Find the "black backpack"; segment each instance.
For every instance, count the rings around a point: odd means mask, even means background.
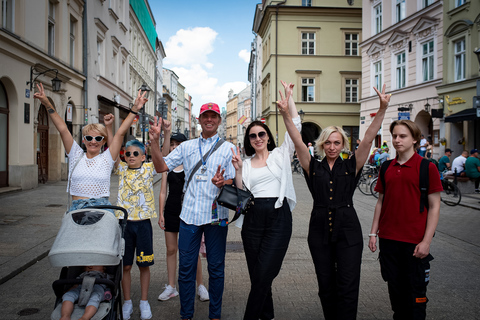
[[[428,207],[428,200],[429,178],[429,167],[430,161],[426,159],[422,159],[420,166],[419,184],[420,192],[420,212],[423,213],[425,207]],[[383,187],[385,193],[386,186],[385,181],[385,174],[392,160],[389,160],[384,162],[381,166],[380,173],[380,177]]]

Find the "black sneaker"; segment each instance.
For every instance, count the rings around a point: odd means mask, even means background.
[[[480,190],[479,189],[475,189],[475,193],[478,194],[480,193]]]

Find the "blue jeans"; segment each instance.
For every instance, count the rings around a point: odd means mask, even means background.
[[[226,242],[228,227],[224,227],[208,224],[200,226],[190,225],[181,220],[180,224],[178,245],[179,253],[179,274],[178,279],[181,308],[180,313],[182,319],[192,318],[194,313],[194,304],[196,292],[195,284],[198,258],[202,234],[205,234],[205,240],[209,277],[209,295],[210,299],[209,314],[209,319],[221,318],[221,313],[222,299],[224,287],[224,274],[225,264]]]
[[[71,205],[68,211],[71,211],[86,208],[91,206],[104,205],[111,205],[111,204],[108,199],[108,197],[104,197],[100,198],[96,198],[84,199],[73,200]],[[110,209],[105,209],[107,210],[113,213],[114,213],[114,211]]]

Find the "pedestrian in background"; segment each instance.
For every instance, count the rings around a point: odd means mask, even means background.
[[[87,149],[85,153],[73,138],[64,120],[56,111],[45,94],[42,83],[37,84],[38,91],[34,94],[34,98],[38,99],[46,108],[51,120],[60,134],[64,147],[69,159],[69,186],[67,190],[72,197],[72,205],[68,209],[69,211],[95,205],[105,205],[109,204],[110,186],[111,173],[121,148],[124,136],[132,124],[136,114],[148,100],[145,97],[145,93],[141,94],[140,90],[128,116],[122,123],[114,137],[112,133],[112,127],[114,116],[111,114],[104,116],[106,127],[100,124],[88,124],[82,128],[82,141]],[[102,153],[101,150],[108,139],[108,150]]]
[[[372,142],[381,126],[391,95],[385,93],[385,84],[381,92],[374,88],[380,99],[380,107],[373,121],[368,128],[363,139],[355,153],[351,158],[343,160],[340,156],[341,151],[348,148],[348,138],[341,127],[331,126],[324,129],[316,142],[317,151],[325,156],[321,162],[315,160],[309,153],[285,106],[279,104],[279,109],[285,120],[287,130],[293,140],[298,157],[304,171],[307,184],[314,200],[309,227],[308,242],[316,271],[320,298],[325,319],[330,320],[336,319],[341,320],[356,319],[357,312],[363,244],[363,237],[360,223],[353,205],[353,196],[363,167],[368,157]]]
[[[426,155],[427,139],[426,140],[423,134],[421,134],[420,142],[418,152],[421,157],[424,157]]]
[[[173,297],[179,296],[176,287],[176,272],[178,244],[178,236],[180,225],[180,213],[181,213],[185,179],[185,173],[182,164],[168,173],[163,172],[159,199],[159,207],[160,217],[158,223],[161,229],[165,231],[165,238],[167,267],[168,285],[165,285],[165,290],[158,296],[158,300],[165,301]],[[167,127],[164,122],[164,146],[162,151],[164,156],[166,156],[187,139],[182,133],[175,133],[170,138],[170,123]],[[201,259],[199,254],[198,259],[196,279],[200,301],[208,301],[209,297],[208,292],[203,283]],[[167,187],[168,189],[168,198],[167,195]]]
[[[420,138],[420,130],[416,124],[409,120],[396,120],[389,126],[393,144],[398,156],[391,162],[386,170],[383,179],[380,173],[375,189],[379,194],[370,233],[368,246],[373,253],[377,250],[377,235],[378,233],[380,251],[379,256],[382,278],[387,282],[390,300],[393,312],[393,319],[425,319],[427,302],[426,291],[430,276],[430,262],[433,258],[430,253],[430,245],[438,223],[440,206],[440,193],[443,189],[437,168],[433,163],[428,162],[428,202],[421,198],[419,176],[420,168],[423,157],[414,152]]]
[[[194,313],[195,289],[195,279],[198,255],[202,236],[204,233],[209,274],[209,294],[210,298],[209,313],[209,318],[214,320],[221,318],[222,297],[224,288],[226,243],[228,228],[222,226],[228,219],[228,209],[220,206],[216,210],[212,210],[212,204],[220,188],[225,184],[225,180],[233,179],[235,175],[235,170],[231,162],[232,158],[231,148],[235,145],[220,139],[217,130],[221,122],[220,109],[216,103],[208,103],[201,106],[199,120],[202,130],[200,137],[196,139],[185,141],[162,160],[162,167],[158,172],[170,171],[183,164],[187,183],[192,178],[186,189],[182,208],[178,243],[179,251],[179,289],[181,308],[180,314],[182,319],[191,319]],[[154,126],[150,129],[159,136],[160,128]],[[155,143],[152,142],[152,147],[158,143],[158,136]],[[194,171],[198,162],[201,165]]]
[[[247,128],[244,140],[246,155],[252,158],[242,160],[238,147],[236,152],[232,149],[232,162],[236,171],[235,182],[240,189],[244,184],[252,193],[255,200],[249,209],[247,214],[238,219],[237,225],[242,227],[241,235],[251,284],[243,320],[275,319],[272,292],[272,285],[273,281],[279,273],[289,244],[292,232],[292,211],[296,204],[296,199],[290,166],[294,151],[294,146],[289,134],[285,133],[284,141],[281,146],[276,147],[273,136],[268,126],[260,121],[253,121]],[[287,84],[281,80],[287,98],[277,103],[290,109],[297,132],[301,131],[301,122],[292,96],[293,90],[293,84]]]
[[[453,160],[452,165],[452,172],[458,176],[465,176],[465,163],[468,157],[468,152],[469,151],[465,150],[460,155]]]
[[[451,169],[451,165],[449,157],[450,157],[453,151],[451,149],[447,148],[446,147],[444,156],[442,156],[438,162],[438,168],[439,172],[443,172]]]
[[[475,193],[480,193],[479,187],[480,181],[480,160],[478,157],[479,153],[477,149],[472,149],[470,152],[470,157],[467,158],[465,162],[465,172],[467,177],[475,181]]]

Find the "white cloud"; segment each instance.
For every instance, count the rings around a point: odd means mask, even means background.
[[[208,54],[212,53],[214,49],[213,44],[218,34],[216,31],[208,27],[197,27],[186,30],[182,29],[178,30],[174,36],[170,37],[166,44],[165,49],[167,56],[164,61],[165,64],[180,66],[188,66],[193,64],[210,65],[207,58]]]
[[[208,57],[214,50],[214,44],[217,39],[218,33],[212,29],[207,27],[196,27],[187,30],[181,29],[173,36],[169,38],[166,44],[165,49],[167,56],[163,62],[164,66],[175,72],[179,77],[179,81],[184,85],[186,90],[192,97],[192,101],[194,105],[192,112],[198,116],[199,110],[202,104],[209,102],[214,102],[218,104],[220,108],[225,107],[228,100],[228,92],[231,88],[236,94],[249,85],[245,82],[239,81],[220,84],[218,79],[210,75],[215,69],[215,65],[208,61]],[[250,53],[243,49],[238,55],[248,63],[250,57]]]
[[[238,55],[239,57],[246,62],[249,63],[250,59],[250,52],[245,49],[244,49],[242,50],[238,53]]]

